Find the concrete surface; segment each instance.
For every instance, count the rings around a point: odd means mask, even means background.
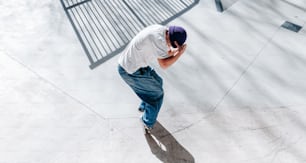
[[[306,2],[302,0],[239,0],[222,13],[216,11],[215,1],[209,0],[202,0],[190,10],[169,23],[184,26],[188,32],[188,49],[182,58],[170,68],[165,71],[155,67],[164,79],[165,99],[152,136],[144,136],[138,121],[140,115],[137,111],[139,100],[120,78],[117,72],[117,56],[113,57],[93,70],[89,68],[89,61],[59,1],[47,0],[0,1],[0,156],[0,163],[134,163],[143,162],[154,163],[158,162],[239,163],[306,163],[306,121],[304,117],[306,105],[306,45]],[[304,27],[300,32],[296,33],[280,27],[285,21],[292,21]]]
[[[239,0],[215,0],[216,7],[217,11],[222,12],[230,8],[233,4],[237,2]]]

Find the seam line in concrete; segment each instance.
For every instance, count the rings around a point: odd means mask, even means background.
[[[274,32],[272,35],[263,46],[257,53],[253,60],[249,63],[245,69],[234,83],[227,91],[217,104],[212,108],[212,111],[215,111],[218,107],[224,100],[229,94],[232,90],[239,82],[245,74],[246,74],[250,67],[252,67],[252,66],[263,51],[270,43],[273,39],[280,29],[282,27],[278,27]]]
[[[85,108],[89,111],[96,115],[98,117],[102,119],[102,120],[106,120],[106,118],[101,115],[84,103],[82,102],[78,99],[74,97],[67,92],[62,89],[50,81],[46,79],[42,76],[33,70],[28,66],[14,57],[10,55],[5,52],[3,53],[10,58],[10,59],[19,64],[26,69],[35,75],[41,80],[48,84],[63,94],[70,98],[74,101],[76,102]]]

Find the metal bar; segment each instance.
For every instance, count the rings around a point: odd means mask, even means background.
[[[73,20],[71,16],[66,8],[64,3],[63,0],[61,0],[61,3],[64,9],[69,21],[70,21],[71,24],[76,33],[77,36],[81,44],[81,45],[83,48],[91,64],[95,63],[94,62],[91,56],[90,55],[89,51],[83,40],[81,36],[77,31],[78,31],[76,25],[75,25]]]
[[[123,39],[120,36],[121,31],[120,31],[116,28],[113,27],[117,25],[116,24],[113,19],[109,12],[102,7],[106,7],[99,1],[98,0],[97,6],[100,10],[104,16],[106,20],[105,21],[107,20],[110,25],[108,29],[109,29],[111,33],[112,31],[112,36],[114,37],[117,42],[119,47],[121,46],[122,42]],[[112,18],[109,18],[110,17]]]
[[[92,41],[95,46],[95,48],[94,49],[99,53],[97,54],[101,54],[102,53],[99,48],[96,42],[95,41],[94,37],[95,34],[96,36],[96,32],[94,30],[93,26],[92,26],[90,22],[89,24],[89,19],[84,12],[82,8],[82,6],[80,6],[80,10],[82,13],[82,17],[83,15],[87,23],[86,25],[83,20],[84,19],[81,19],[83,22],[86,29],[87,30],[90,37]],[[95,52],[95,56],[98,61],[99,57],[98,56]],[[93,33],[91,32],[92,30],[93,32]],[[77,9],[76,11],[78,11]],[[87,27],[88,25],[88,29]],[[94,33],[94,35],[93,34]]]
[[[104,33],[105,36],[106,34],[107,39],[110,40],[112,41],[110,41],[106,41],[106,42],[109,47],[111,51],[116,48],[115,41],[112,40],[112,35],[111,37],[110,32],[107,32],[108,28],[107,30],[107,25],[105,28],[105,23],[106,25],[105,21],[98,10],[97,11],[96,5],[93,5],[93,7],[95,11],[92,11],[97,13],[97,15],[95,15],[97,20],[98,20],[99,23],[101,28],[104,29],[102,30],[104,31],[100,34],[103,36],[103,34],[102,33]],[[110,46],[109,42],[112,44]]]
[[[78,6],[88,2],[92,0],[85,0],[81,2],[79,2],[73,5],[66,8],[64,9],[69,10],[70,9]]]
[[[99,22],[99,21],[89,5],[86,5],[86,7],[84,6],[85,11],[86,11],[89,16],[90,19],[88,23],[91,24],[92,24],[93,30],[94,33],[98,41],[104,50],[105,54],[107,54],[108,50],[112,49],[105,43],[108,41],[101,41],[102,38],[103,40],[103,35],[100,29],[99,30],[99,25],[96,23]],[[103,53],[99,54],[103,57]],[[86,8],[88,8],[92,11],[90,11]],[[109,48],[107,48],[103,45],[105,45]],[[100,46],[96,47],[99,48],[99,47]],[[89,23],[92,22],[94,23]],[[95,18],[97,19],[94,19]]]
[[[141,24],[145,27],[147,26],[142,20],[134,11],[131,7],[126,1],[127,0],[123,0],[123,2],[129,9],[131,11]]]
[[[114,7],[106,2],[104,4],[108,5],[106,6],[108,9],[106,9],[106,10],[108,14],[111,18],[110,22],[111,20],[114,23],[113,28],[120,31],[119,33],[118,31],[118,33],[119,36],[125,45],[126,41],[127,43],[129,39],[128,37],[125,33],[124,29],[121,28],[122,24],[119,23],[115,20],[120,20],[120,16],[119,18],[117,14],[114,14],[115,9]],[[112,12],[108,12],[110,11],[108,10],[109,8]],[[100,3],[102,4],[101,1]]]
[[[119,6],[121,6],[117,8],[121,11],[120,12],[124,13],[125,17],[129,19],[131,21],[127,21],[130,26],[132,26],[134,30],[133,35],[134,35],[144,27],[137,19],[137,17],[135,17],[135,16],[128,8],[125,4],[123,4],[117,3],[120,1],[113,1]],[[128,12],[123,12],[125,11],[130,11]],[[122,2],[121,0],[120,2]]]
[[[221,0],[215,0],[215,4],[216,4],[217,11],[221,12],[225,11],[224,10]]]
[[[157,13],[158,12],[161,19],[166,19],[167,18],[167,14],[164,9],[163,9],[161,5],[157,5],[159,4],[154,1],[149,1],[147,2],[151,4],[151,6],[154,6],[157,11],[154,12]]]
[[[161,24],[166,24],[170,22],[176,18],[180,16],[184,13],[186,12],[200,2],[198,1],[200,0],[194,0],[194,4],[193,2],[192,4],[187,7],[189,8],[184,8],[184,9],[178,12],[173,16],[172,16],[166,20],[165,19],[162,23],[161,21]]]

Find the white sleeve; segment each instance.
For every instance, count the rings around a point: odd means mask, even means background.
[[[161,39],[158,39],[154,44],[156,45],[154,45],[155,47],[155,54],[157,58],[162,59],[169,57],[167,53],[168,49],[168,48],[165,41]]]

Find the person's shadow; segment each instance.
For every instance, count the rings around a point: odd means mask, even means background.
[[[145,136],[152,153],[162,162],[165,163],[194,163],[195,161],[192,155],[181,145],[180,145],[172,135],[157,121],[155,125],[154,124],[154,128],[152,131],[150,136],[150,134],[146,134]]]

